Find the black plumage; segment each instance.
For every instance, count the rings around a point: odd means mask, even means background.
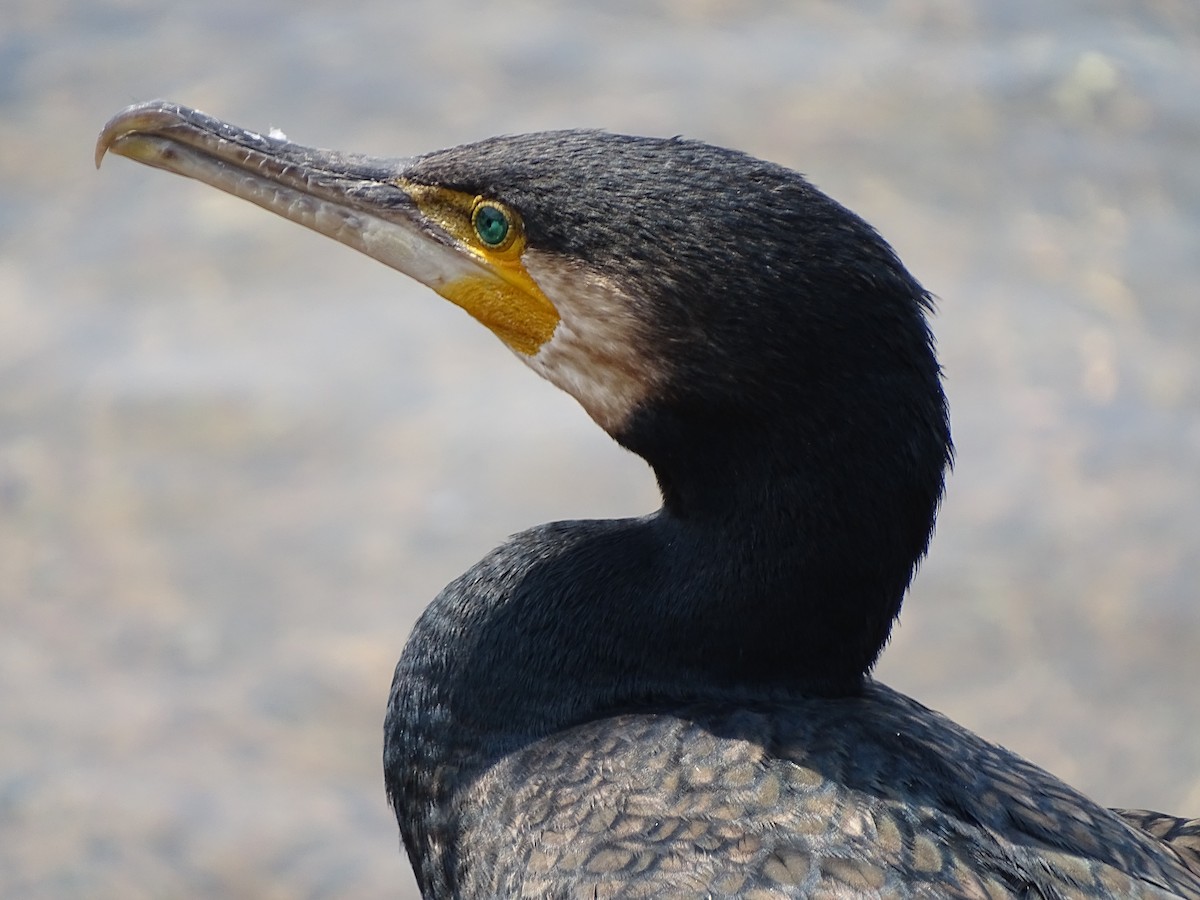
[[[405,161],[342,156],[260,137],[171,104],[132,108],[108,123],[99,146],[200,178],[327,233],[422,279],[490,325],[532,367],[574,395],[613,437],[652,465],[663,492],[663,509],[640,519],[554,523],[517,535],[448,586],[419,619],[397,668],[385,725],[385,778],[410,858],[426,897],[845,896],[1200,896],[1200,822],[1102,809],[1048,774],[868,678],[930,536],[952,450],[945,401],[927,320],[929,297],[875,230],[788,169],[701,143],[573,131],[498,138]],[[481,203],[498,232],[470,231]]]

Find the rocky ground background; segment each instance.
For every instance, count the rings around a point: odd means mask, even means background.
[[[91,149],[100,125],[124,104],[163,95],[259,130],[277,126],[304,143],[399,156],[497,133],[567,126],[701,137],[792,165],[878,226],[939,300],[937,327],[960,454],[931,555],[920,573],[878,677],[1048,768],[1105,803],[1200,815],[1200,12],[1192,0],[745,2],[674,0],[571,3],[416,0],[318,5],[4,0],[0,25],[0,895],[25,898],[386,897],[414,893],[380,783],[381,719],[392,668],[414,616],[442,585],[510,533],[551,518],[639,514],[657,505],[651,475],[460,311],[380,265],[218,192],[113,158],[96,174]]]

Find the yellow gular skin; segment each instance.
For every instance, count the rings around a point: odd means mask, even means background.
[[[526,243],[519,215],[501,204],[473,195],[401,180],[397,185],[411,196],[422,214],[453,237],[463,250],[483,264],[488,273],[457,278],[433,287],[439,294],[459,306],[488,328],[512,349],[527,356],[534,356],[552,336],[560,320],[559,313],[521,262]],[[509,222],[509,231],[504,241],[495,248],[484,244],[474,229],[473,220],[475,209],[486,203],[503,211]]]

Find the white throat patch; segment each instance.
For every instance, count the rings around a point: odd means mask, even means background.
[[[537,373],[576,398],[591,417],[611,435],[619,429],[638,406],[661,384],[666,373],[661,361],[646,350],[646,340],[636,312],[639,300],[622,291],[612,280],[579,263],[552,253],[530,249],[523,256],[525,268],[560,314],[560,321],[551,337],[534,356],[517,355]]]

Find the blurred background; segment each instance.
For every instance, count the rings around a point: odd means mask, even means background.
[[[1200,815],[1200,10],[1193,0],[747,2],[728,0],[592,0],[586,3],[462,0],[338,3],[3,0],[0,36],[0,895],[30,898],[413,896],[412,882],[381,787],[381,724],[392,668],[415,616],[440,587],[510,533],[549,519],[646,513],[658,501],[650,473],[462,312],[373,261],[216,191],[112,157],[95,173],[92,142],[106,118],[128,103],[164,96],[259,130],[275,126],[303,143],[398,156],[500,133],[571,125],[707,139],[793,166],[876,225],[939,301],[938,332],[959,453],[937,535],[877,676],[1044,766],[1104,803]]]

